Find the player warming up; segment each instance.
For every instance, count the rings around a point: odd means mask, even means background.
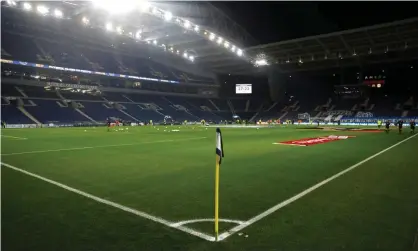
[[[386,121],[385,126],[385,132],[388,133],[389,133],[390,127],[390,122],[388,121]]]
[[[411,129],[410,133],[413,134],[415,133],[415,129],[416,123],[413,119],[411,122],[410,120],[410,129]]]
[[[398,124],[399,135],[400,134],[402,134],[403,122],[402,120],[399,120],[397,124]]]

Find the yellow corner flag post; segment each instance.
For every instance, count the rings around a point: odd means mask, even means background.
[[[221,131],[218,127],[216,130],[216,152],[215,183],[215,235],[216,241],[218,240],[219,230],[219,176],[220,166],[223,156],[224,158],[223,144]]]

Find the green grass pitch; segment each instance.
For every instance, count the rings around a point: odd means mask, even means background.
[[[107,132],[106,128],[5,129],[1,131],[2,244],[3,250],[119,250],[292,250],[340,250],[371,251],[375,250],[402,251],[417,250],[418,206],[418,137],[410,136],[408,128],[401,136],[394,130],[389,133],[337,132],[314,130],[299,130],[296,126],[268,128],[222,128],[225,156],[221,168],[220,183],[220,229],[223,240],[216,242],[211,240],[213,236],[215,151],[215,128],[175,126],[161,127],[131,127],[122,131]],[[344,140],[304,147],[272,144],[282,141],[329,135],[351,135],[357,137]],[[311,191],[307,189],[353,166],[353,169]],[[293,197],[306,190],[305,196]],[[279,203],[284,201],[291,202],[282,207]],[[386,151],[380,152],[402,141]]]

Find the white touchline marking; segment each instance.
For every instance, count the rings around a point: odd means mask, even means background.
[[[222,241],[235,233],[245,228],[258,221],[271,214],[293,202],[301,198],[324,185],[335,179],[352,170],[372,159],[399,145],[409,140],[418,135],[418,134],[415,134],[375,154],[340,172],[322,181],[294,196],[278,204],[259,214],[248,220],[242,224],[235,227],[219,235],[218,241]]]
[[[189,224],[204,222],[213,222],[216,220],[212,218],[206,218],[204,219],[195,219],[182,221],[174,223],[170,226],[176,227]],[[244,222],[244,221],[228,219],[219,219],[219,222],[233,223],[238,224],[243,224]]]
[[[104,199],[82,191],[44,177],[27,171],[3,162],[1,162],[1,165],[14,170],[33,177],[62,188],[68,191],[75,193],[93,200],[106,205],[128,212],[149,220],[162,224],[171,228],[177,229],[192,235],[199,237],[208,241],[215,241],[215,237],[205,234],[190,228],[179,225],[180,226],[173,225],[174,223],[161,218],[156,216],[151,215],[141,211],[127,207],[117,203]]]
[[[1,137],[12,138],[22,140],[27,140],[27,138],[13,136],[5,135],[1,135]]]
[[[271,143],[274,144],[284,145],[297,146],[305,146],[307,145],[294,144],[280,143]]]
[[[65,151],[82,150],[89,149],[102,148],[113,147],[128,146],[145,144],[160,143],[172,142],[187,141],[193,140],[204,139],[208,137],[198,137],[196,138],[177,139],[167,140],[153,141],[143,142],[131,143],[123,144],[107,145],[97,146],[81,147],[69,148],[55,149],[45,150],[29,151],[25,152],[7,153],[1,154],[1,156],[19,155],[26,154],[35,154],[39,153],[56,152]]]

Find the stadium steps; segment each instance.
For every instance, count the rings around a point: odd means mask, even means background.
[[[56,93],[58,97],[62,100],[66,100],[66,98],[58,91],[60,90],[56,90]]]
[[[23,90],[16,86],[15,88],[23,97],[28,98],[28,96]]]
[[[138,122],[140,122],[140,120],[139,120],[133,116],[121,109],[119,109],[117,110],[129,117]]]
[[[130,102],[135,103],[137,103],[131,99],[127,96],[125,95],[121,95]]]
[[[93,119],[85,113],[79,109],[77,108],[74,109],[83,116],[88,119],[94,123],[99,124],[98,122]]]
[[[404,110],[402,113],[401,117],[407,117],[408,115],[409,110],[408,112],[408,110]]]
[[[287,111],[283,113],[279,118],[279,120],[281,120],[289,113]]]
[[[274,103],[266,110],[267,112],[274,108],[278,103],[276,102]]]
[[[230,100],[227,100],[228,105],[232,114],[236,114],[232,103]]]
[[[38,125],[41,125],[41,122],[38,121],[40,120],[38,120],[33,116],[22,106],[18,106],[17,108],[27,117],[32,121]]]
[[[210,103],[214,106],[217,111],[220,111],[219,107],[210,99],[208,99]]]

